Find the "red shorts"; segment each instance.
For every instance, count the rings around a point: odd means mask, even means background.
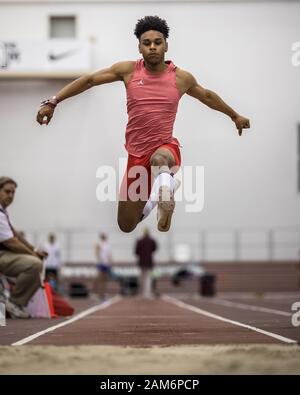
[[[124,201],[128,200],[135,201],[140,200],[147,201],[149,198],[154,180],[151,168],[150,159],[154,152],[159,148],[166,148],[171,152],[175,160],[175,166],[171,170],[171,174],[175,174],[178,170],[181,164],[181,156],[179,147],[175,144],[169,143],[168,144],[164,144],[156,148],[152,151],[141,157],[136,157],[132,155],[128,155],[127,167],[122,182],[120,192],[120,200]]]

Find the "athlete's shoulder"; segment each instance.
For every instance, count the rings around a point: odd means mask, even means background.
[[[111,68],[115,73],[121,76],[123,76],[129,73],[133,72],[135,65],[136,62],[134,61],[121,61],[112,65]]]
[[[185,81],[189,82],[189,81],[191,82],[195,80],[195,77],[189,72],[178,67],[176,67],[176,72],[177,76],[181,78]]]
[[[197,82],[195,78],[192,73],[189,72],[178,67],[176,69],[176,76],[179,81],[180,85],[183,87],[183,91],[186,92],[197,84]]]

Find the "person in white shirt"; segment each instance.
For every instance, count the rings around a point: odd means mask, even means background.
[[[96,243],[95,248],[95,253],[98,271],[99,289],[100,298],[105,300],[106,295],[105,295],[107,287],[107,283],[111,275],[111,270],[112,256],[111,247],[108,241],[107,235],[101,232],[100,237],[100,241]]]
[[[58,290],[59,274],[60,269],[61,265],[61,253],[59,244],[56,240],[56,236],[53,232],[48,235],[48,241],[44,244],[44,249],[48,254],[47,258],[44,260],[45,268],[45,275],[46,279],[50,284],[56,291]]]
[[[8,177],[0,177],[0,274],[9,277],[16,278],[16,283],[10,295],[9,299],[5,299],[6,311],[14,318],[29,318],[28,314],[24,309],[35,292],[41,285],[42,259],[47,255],[44,251],[40,251],[35,248],[13,228],[8,216],[7,208],[13,201],[17,184],[14,180]]]

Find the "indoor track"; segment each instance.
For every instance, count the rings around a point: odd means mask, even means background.
[[[218,297],[206,298],[193,294],[162,295],[152,300],[145,300],[137,296],[123,297],[116,295],[101,303],[88,299],[72,299],[71,302],[76,309],[76,313],[73,317],[56,319],[7,320],[7,327],[1,327],[0,366],[0,374],[63,374],[172,374],[233,373],[300,373],[300,328],[292,325],[292,304],[300,299],[300,293],[245,294],[237,293],[219,293]]]
[[[95,306],[95,302],[88,300],[73,300],[72,304],[77,305],[77,315],[69,320],[61,319],[46,320],[42,319],[26,320],[7,320],[7,328],[2,328],[1,344],[62,345],[112,345],[141,347],[158,346],[192,345],[215,344],[294,344],[300,342],[300,329],[292,325],[292,312],[291,307],[293,303],[300,300],[300,294],[276,294],[260,296],[241,294],[237,295],[229,294],[211,298],[206,298],[195,295],[176,295],[176,297],[165,295],[152,300],[145,300],[139,297],[114,297],[90,310],[90,306]],[[50,332],[43,333],[47,328],[52,328]]]

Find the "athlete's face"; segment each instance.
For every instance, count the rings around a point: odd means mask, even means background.
[[[140,36],[139,47],[139,51],[142,55],[145,61],[151,65],[156,65],[164,61],[164,56],[168,49],[168,45],[162,33],[157,31],[151,30],[144,33]]]

